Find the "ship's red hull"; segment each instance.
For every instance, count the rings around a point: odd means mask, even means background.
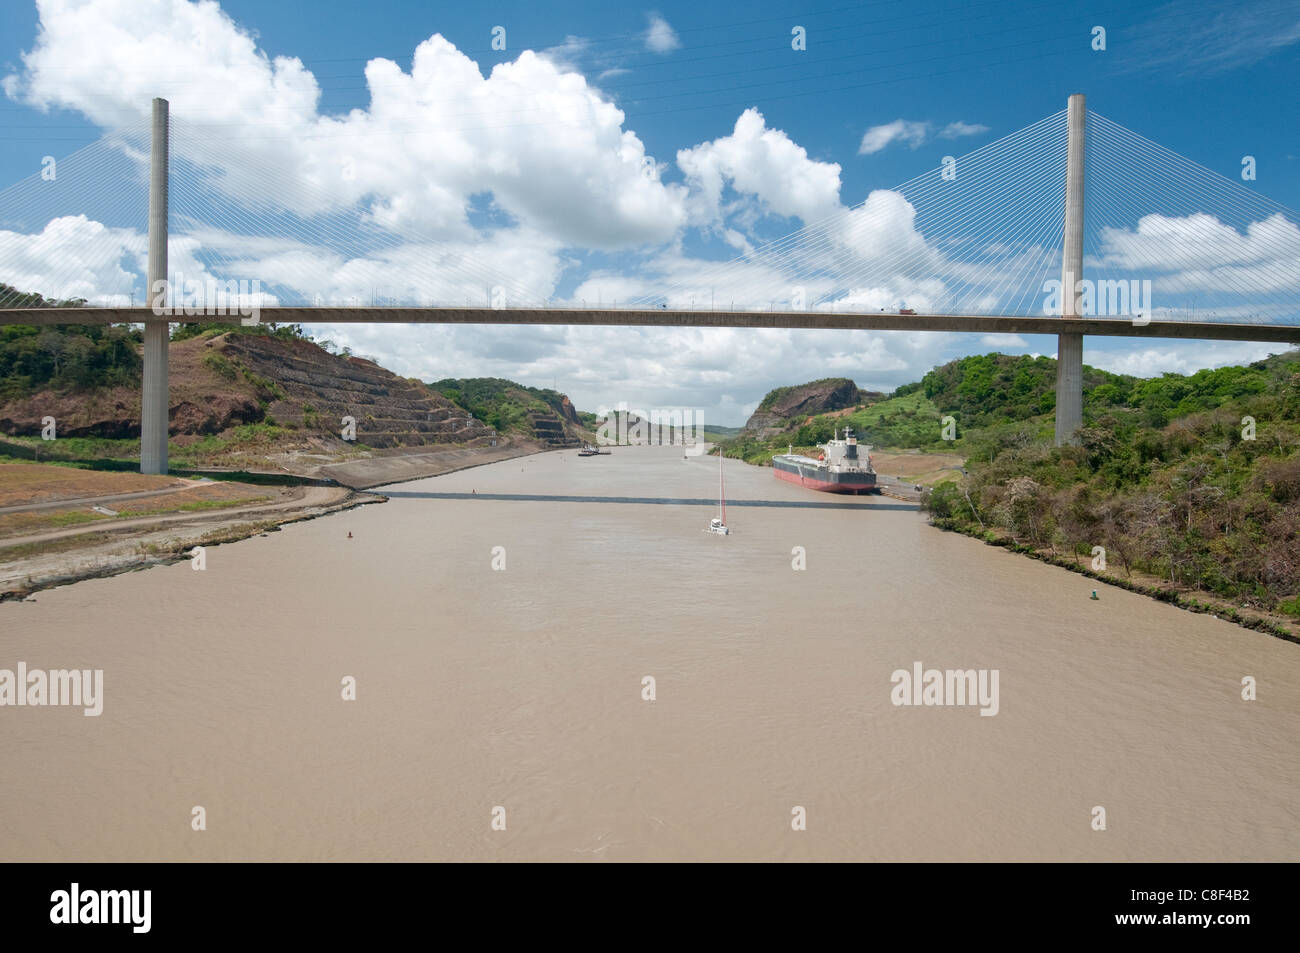
[[[773,471],[777,478],[808,488],[826,492],[845,494],[868,494],[881,492],[879,486],[872,484],[857,484],[833,483],[793,473],[774,467]]]

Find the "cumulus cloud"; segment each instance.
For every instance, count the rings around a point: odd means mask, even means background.
[[[1136,348],[1126,345],[1104,347],[1090,344],[1086,349],[1085,363],[1110,372],[1147,378],[1166,373],[1192,374],[1202,369],[1249,364],[1286,348],[1282,346],[1253,342],[1222,342],[1196,341],[1183,343],[1163,343],[1159,346]]]
[[[756,244],[748,232],[757,219],[770,215],[817,221],[839,212],[840,166],[818,161],[752,108],[741,114],[730,134],[677,153],[687,184],[667,184],[620,111],[580,74],[566,67],[560,50],[544,56],[525,51],[484,75],[475,63],[437,34],[417,46],[409,70],[377,57],[364,67],[371,104],[338,117],[319,113],[316,80],[296,58],[270,58],[215,3],[149,0],[129,18],[127,0],[42,0],[42,29],[10,94],[37,106],[75,108],[106,127],[140,118],[155,92],[172,100],[174,169],[187,168],[228,199],[204,227],[188,226],[196,256],[277,285],[288,300],[397,298],[411,303],[438,297],[476,302],[501,273],[549,298],[569,261],[563,250],[674,247],[689,221],[707,227],[741,252]],[[867,260],[887,248],[926,250],[910,219],[899,228],[907,203],[892,208],[883,194],[855,213],[837,241],[851,253]],[[716,264],[659,257],[624,281],[649,293],[657,282],[703,277]],[[268,208],[291,212],[293,225],[280,233],[231,227]],[[879,281],[849,291],[892,300],[933,290]],[[764,264],[732,270],[757,291],[767,292],[779,274]],[[683,303],[706,286],[703,280],[672,295]],[[207,63],[202,81],[176,63]],[[585,41],[570,37],[562,53],[580,54]],[[756,307],[772,296],[748,292],[738,296]],[[454,266],[467,260],[478,267],[462,275]],[[377,244],[368,228],[396,238]],[[104,74],[124,77],[120,83],[103,84]],[[137,33],[137,18],[151,26]]]
[[[417,47],[409,74],[391,60],[375,58],[364,68],[371,104],[340,117],[320,114],[317,81],[297,58],[267,56],[215,3],[192,4],[181,0],[43,0],[36,47],[23,55],[23,71],[6,85],[10,96],[37,107],[76,109],[101,126],[114,128],[142,118],[155,94],[169,99],[180,130],[188,123],[198,130],[190,140],[177,134],[173,154],[184,161],[186,147],[220,135],[220,146],[196,157],[225,192],[248,204],[288,208],[304,215],[365,201],[379,225],[437,236],[467,235],[472,196],[486,192],[511,219],[585,247],[608,248],[669,241],[684,222],[684,189],[645,175],[645,149],[637,135],[623,128],[624,114],[581,76],[549,57],[526,51],[483,76],[475,63],[436,33]]]
[[[1126,272],[1157,275],[1161,290],[1172,293],[1196,291],[1216,292],[1239,288],[1259,294],[1300,290],[1300,227],[1279,213],[1248,223],[1243,232],[1207,213],[1199,212],[1181,217],[1154,214],[1143,216],[1134,229],[1108,227],[1101,230],[1100,266]]]
[[[1017,334],[990,334],[981,336],[979,344],[983,347],[996,349],[1009,348],[1018,348],[1022,349],[1028,346],[1025,340]]]
[[[767,127],[763,116],[757,109],[749,108],[737,119],[732,134],[677,152],[677,164],[685,174],[693,195],[692,209],[694,221],[709,223],[722,219],[722,193],[728,184],[737,192],[754,197],[767,209],[779,215],[813,221],[831,214],[839,207],[840,165],[811,159],[804,148],[796,144],[783,131]]]
[[[681,44],[679,38],[669,23],[657,13],[648,14],[649,25],[645,37],[645,45],[647,50],[661,54],[665,54],[679,48]]]
[[[854,209],[845,216],[839,238],[841,242],[855,251],[860,258],[875,259],[895,256],[901,251],[913,254],[925,254],[927,250],[924,239],[915,227],[916,209],[900,193],[888,190],[873,190],[862,205]]]
[[[93,305],[121,306],[130,305],[132,292],[138,288],[141,296],[137,303],[143,304],[143,282],[136,279],[147,267],[147,238],[131,229],[108,227],[83,215],[54,218],[39,233],[31,234],[0,230],[0,280],[20,290],[37,290],[47,297],[61,299],[83,298]]]

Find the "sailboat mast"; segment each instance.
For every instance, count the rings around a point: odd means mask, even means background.
[[[721,520],[725,526],[725,495],[723,481],[723,475],[722,464],[723,454],[721,448],[719,448],[719,482],[720,504]]]

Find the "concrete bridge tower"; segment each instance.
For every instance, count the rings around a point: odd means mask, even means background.
[[[1084,146],[1086,107],[1083,93],[1069,96],[1067,115],[1068,131],[1066,184],[1061,289],[1061,317],[1081,317],[1077,291],[1083,276],[1084,166]],[[1082,333],[1063,333],[1058,335],[1055,440],[1057,446],[1075,442],[1075,432],[1082,422]]]
[[[140,473],[165,474],[168,470],[169,395],[168,376],[168,355],[170,328],[169,317],[165,314],[159,318],[146,319],[144,331],[140,464]],[[168,273],[169,103],[156,97],[152,103],[152,132],[150,178],[148,267],[146,297],[151,304],[163,293],[155,288],[166,288]]]

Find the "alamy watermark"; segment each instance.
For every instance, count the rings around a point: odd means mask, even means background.
[[[103,712],[103,670],[54,670],[28,669],[26,663],[19,661],[16,670],[0,669],[0,706],[82,706],[86,717],[97,717]]]
[[[891,674],[891,703],[896,706],[972,706],[979,705],[981,716],[995,716],[999,710],[999,669],[982,669],[950,670],[924,669],[920,661],[915,661],[911,670],[899,669]]]
[[[223,282],[209,276],[204,280],[187,279],[179,270],[171,280],[161,279],[154,282],[152,288],[151,309],[154,315],[161,317],[240,315],[242,324],[249,326],[259,324],[263,296],[259,279],[230,279]]]
[[[56,890],[50,894],[51,907],[49,918],[51,923],[57,925],[129,925],[136,934],[149,933],[151,926],[151,889],[103,890],[85,889],[77,882],[71,882],[69,890]]]
[[[685,454],[693,456],[703,454],[705,449],[703,411],[686,408],[656,408],[649,411],[629,409],[626,402],[620,402],[615,409],[603,407],[598,410],[597,443],[601,445],[680,445],[685,447]]]
[[[1152,280],[1098,280],[1082,279],[1075,282],[1075,316],[1129,316],[1135,326],[1144,326],[1150,323],[1152,307]],[[1042,284],[1042,290],[1046,295],[1043,305],[1043,314],[1057,316],[1062,314],[1062,281],[1050,278]]]

